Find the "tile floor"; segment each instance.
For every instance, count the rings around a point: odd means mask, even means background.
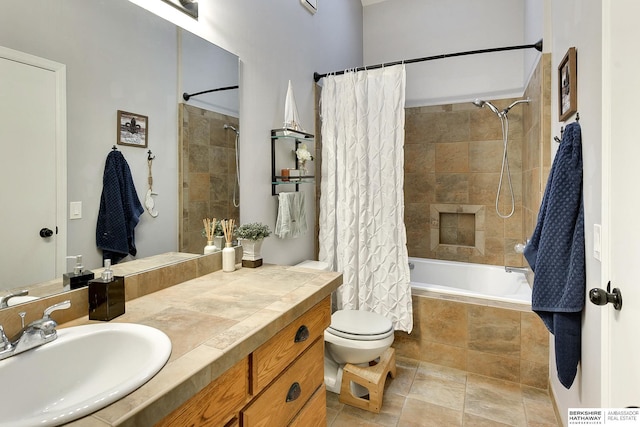
[[[557,422],[550,398],[546,391],[505,381],[485,377],[463,371],[406,358],[397,357],[397,375],[395,379],[387,378],[383,404],[380,414],[376,414],[339,403],[337,394],[327,392],[327,427],[379,426],[392,427],[433,426],[438,427],[463,426],[467,427],[506,426],[545,427],[562,425]]]

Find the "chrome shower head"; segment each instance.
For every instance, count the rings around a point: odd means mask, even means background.
[[[506,115],[509,111],[511,108],[520,103],[529,103],[530,101],[529,97],[528,99],[518,100],[514,102],[504,109],[502,113]]]
[[[495,114],[500,115],[500,113],[498,109],[492,104],[490,102],[478,99],[475,99],[473,102],[474,105],[480,108],[484,107],[485,105],[492,110]]]
[[[230,129],[237,133],[238,135],[239,133],[239,131],[233,126],[228,124],[224,124],[223,127],[225,129]]]

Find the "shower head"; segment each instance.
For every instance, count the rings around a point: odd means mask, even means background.
[[[517,100],[511,104],[502,111],[500,112],[494,105],[487,101],[476,99],[473,102],[474,105],[480,108],[487,106],[495,113],[499,116],[506,116],[510,109],[516,105],[522,103],[529,103],[531,99],[527,98],[528,99]]]
[[[529,103],[530,101],[529,97],[528,99],[518,100],[514,102],[504,109],[502,113],[506,115],[509,111],[511,108],[520,103]]]
[[[474,105],[480,108],[484,107],[485,105],[492,110],[495,114],[500,115],[500,113],[498,109],[492,104],[490,102],[478,99],[475,99],[473,102]]]
[[[237,134],[239,134],[239,131],[233,126],[228,124],[224,124],[223,128],[225,129],[229,129],[233,130]]]

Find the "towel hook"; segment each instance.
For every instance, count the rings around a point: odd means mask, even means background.
[[[152,156],[152,154],[151,150],[148,150],[148,161],[154,160],[155,159],[155,155]]]

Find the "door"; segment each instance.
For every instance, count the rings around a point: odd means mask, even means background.
[[[58,182],[67,174],[62,169],[66,163],[62,157],[65,153],[61,148],[64,132],[59,128],[65,126],[64,95],[60,73],[64,76],[64,67],[8,49],[0,48],[0,144],[2,151],[0,158],[0,194],[3,202],[0,211],[0,233],[3,243],[0,247],[0,290],[20,287],[53,279],[62,273],[66,248],[64,204],[60,208],[58,198],[65,195],[66,182]]]
[[[640,57],[636,52],[635,43],[640,37],[637,19],[640,14],[640,3],[636,0],[608,0],[603,3],[603,196],[603,209],[605,248],[610,247],[603,260],[603,288],[610,279],[612,288],[617,287],[621,290],[623,298],[622,308],[617,312],[610,303],[604,307],[603,320],[605,326],[602,339],[605,357],[603,369],[603,406],[615,408],[640,405],[640,336],[637,329],[640,324],[640,277],[638,268],[640,257],[640,179],[640,141],[637,123],[639,118],[640,80],[637,75],[640,68]]]

